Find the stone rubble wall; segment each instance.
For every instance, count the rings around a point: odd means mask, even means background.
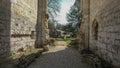
[[[11,8],[10,0],[0,0],[0,59],[1,57],[0,62],[2,58],[3,59],[5,57],[10,55],[10,27],[11,21],[10,23],[11,19],[11,12],[10,8]]]
[[[116,66],[120,67],[120,0],[112,0],[106,1],[108,0],[91,0],[90,5],[90,15],[91,13],[90,18],[91,16],[90,23],[90,46],[91,50],[95,51],[96,53],[97,54],[104,59],[109,62]],[[98,30],[97,31],[97,40],[95,39],[94,34],[95,33],[94,30]],[[94,27],[95,23],[98,24],[98,28],[96,29]]]
[[[38,7],[37,2],[37,0],[11,0],[11,31],[10,29],[11,35],[11,42],[10,40],[11,44],[10,43],[11,47],[11,52],[13,53],[18,51],[16,50],[19,50],[21,48],[25,48],[27,46],[33,46],[35,41],[35,38],[30,37],[32,36],[32,32],[33,34],[36,30],[35,31],[35,27],[37,20],[37,5]]]
[[[120,55],[120,0],[91,0],[90,1],[89,3],[89,0],[81,0],[81,7],[80,5],[82,12],[83,10],[83,20],[81,26],[81,30],[79,31],[81,31],[83,35],[81,36],[85,36],[84,40],[82,40],[86,43],[85,41],[89,41],[86,38],[87,36],[88,38],[90,42],[89,42],[90,50],[92,50],[94,52],[100,57],[107,61],[115,66],[118,66],[115,68],[119,67],[118,68],[120,67],[120,57],[119,59]],[[89,26],[90,27],[88,31],[85,30],[86,28],[87,30],[88,26],[86,26],[84,25],[89,25]],[[88,35],[88,32],[90,29],[90,35],[86,36],[87,33]],[[90,10],[90,18],[89,17],[89,8]],[[88,4],[90,3],[90,5]],[[89,22],[89,18],[90,20]],[[86,46],[85,44],[84,46]]]
[[[88,20],[89,16],[89,12],[88,7],[89,9],[88,2],[90,1],[86,0],[82,0],[80,1],[81,5],[80,3],[80,9],[82,12],[83,17],[82,18],[82,22],[80,28],[80,40],[82,44],[80,44],[80,50],[84,48],[82,47],[87,48],[88,48],[88,42],[89,44],[88,40],[89,40],[88,36],[89,36],[88,32],[88,28],[89,18]]]
[[[36,34],[37,38],[36,36],[35,48],[40,48],[44,46],[45,46],[46,42],[47,44],[47,39],[49,38],[48,34],[49,35],[48,31],[49,32],[48,28],[47,15],[47,0],[38,0],[39,5],[40,7],[38,9],[38,15],[36,29]],[[42,3],[42,4],[41,5],[41,3]]]
[[[0,61],[5,57],[9,57],[13,55],[17,54],[17,51],[19,54],[19,51],[24,51],[29,48],[33,47],[34,49],[34,46],[36,42],[36,41],[41,44],[44,43],[45,43],[49,36],[48,35],[48,28],[46,15],[47,9],[46,11],[47,7],[46,8],[47,4],[47,0],[0,0]],[[39,38],[39,42],[38,40]]]

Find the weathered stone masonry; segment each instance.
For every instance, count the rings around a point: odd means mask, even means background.
[[[8,56],[10,52],[10,27],[11,21],[10,23],[11,19],[11,11],[10,10],[11,4],[9,0],[4,1],[6,0],[0,0],[0,56],[1,58],[5,56]],[[8,6],[7,7],[7,5],[8,5]]]
[[[86,0],[82,0],[80,1],[84,1],[80,3],[84,4],[82,5],[84,9],[81,9],[84,11],[82,12],[86,12],[85,8],[86,8],[88,7],[84,6],[86,4],[90,5],[89,6],[87,10],[88,10],[88,14],[90,11],[90,15],[89,13],[88,16],[90,18],[90,22],[89,20],[88,23],[90,32],[88,33],[90,33],[89,38],[89,45],[91,50],[101,57],[115,66],[120,67],[120,57],[119,59],[120,55],[120,0],[108,0],[110,1],[106,0],[90,0],[90,3],[89,0],[87,1],[89,2],[84,2]],[[86,15],[83,13],[83,17],[84,16]],[[88,27],[84,27],[84,28],[88,28]],[[83,18],[86,20],[88,19]]]
[[[37,44],[35,46],[36,48],[43,47],[42,45],[46,45],[44,44],[46,43],[48,38],[49,38],[48,33],[49,35],[48,31],[49,33],[48,29],[47,18],[47,0],[38,0],[39,5],[37,5],[41,7],[38,7],[38,11],[39,9],[38,14],[36,28],[36,40],[35,44]],[[41,5],[41,3],[42,3],[42,4]],[[40,28],[40,26],[41,26],[41,27]]]
[[[11,35],[11,50],[12,52],[16,52],[19,48],[25,47],[31,45],[33,46],[35,41],[35,39],[31,37],[32,33],[33,32],[37,31],[35,30],[35,26],[37,21],[36,22],[37,18],[37,0],[11,0],[11,31],[10,29]]]
[[[82,22],[80,28],[80,33],[81,37],[80,35],[82,45],[81,43],[80,45],[80,49],[87,48],[89,48],[89,27],[88,29],[89,21],[89,8],[88,10],[89,6],[89,3],[88,5],[89,0],[80,0],[80,8],[83,16],[82,17]]]
[[[45,42],[45,39],[46,41],[48,37],[47,36],[47,29],[46,24],[47,26],[47,20],[45,15],[46,13],[46,0],[0,0],[0,59],[2,59],[2,57],[8,57],[16,53],[19,49],[24,48],[30,47],[34,47],[35,43],[36,40],[37,42],[41,44]],[[39,40],[37,41],[37,39],[41,39]],[[43,13],[38,13],[41,12]],[[39,37],[38,35],[39,33]]]

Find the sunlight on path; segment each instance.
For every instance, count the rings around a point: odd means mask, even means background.
[[[81,58],[79,53],[75,50],[70,48],[68,48],[64,46],[56,46],[56,47],[49,49],[51,50],[43,54],[40,58],[36,59],[36,62],[34,62],[27,68],[91,68],[86,64],[81,62]]]

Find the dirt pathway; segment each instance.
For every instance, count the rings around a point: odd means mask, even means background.
[[[86,64],[81,62],[81,57],[79,53],[77,53],[79,52],[73,49],[69,48],[68,48],[65,46],[56,46],[56,47],[49,49],[51,50],[45,53],[34,62],[29,66],[26,68],[90,68],[90,66]]]
[[[67,46],[68,44],[64,41],[57,41],[56,40],[55,45],[60,46]]]

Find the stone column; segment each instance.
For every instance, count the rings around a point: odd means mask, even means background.
[[[83,38],[84,36],[84,38],[83,42],[84,40],[84,44],[85,48],[89,48],[89,0],[81,0],[80,5],[81,3],[80,7],[82,12],[83,18],[82,16],[82,21],[80,30],[83,36],[84,34]]]
[[[11,55],[10,48],[11,50],[10,45],[10,32],[11,26],[10,28],[11,22],[11,4],[10,0],[0,0],[0,61],[1,63],[3,59],[4,60],[5,57],[7,57]]]
[[[47,19],[47,14],[46,16],[47,8],[47,0],[38,0],[38,15],[36,27],[36,39],[35,48],[38,48],[42,47],[46,44],[48,37],[47,38],[48,34],[48,28],[47,24],[48,26]]]

